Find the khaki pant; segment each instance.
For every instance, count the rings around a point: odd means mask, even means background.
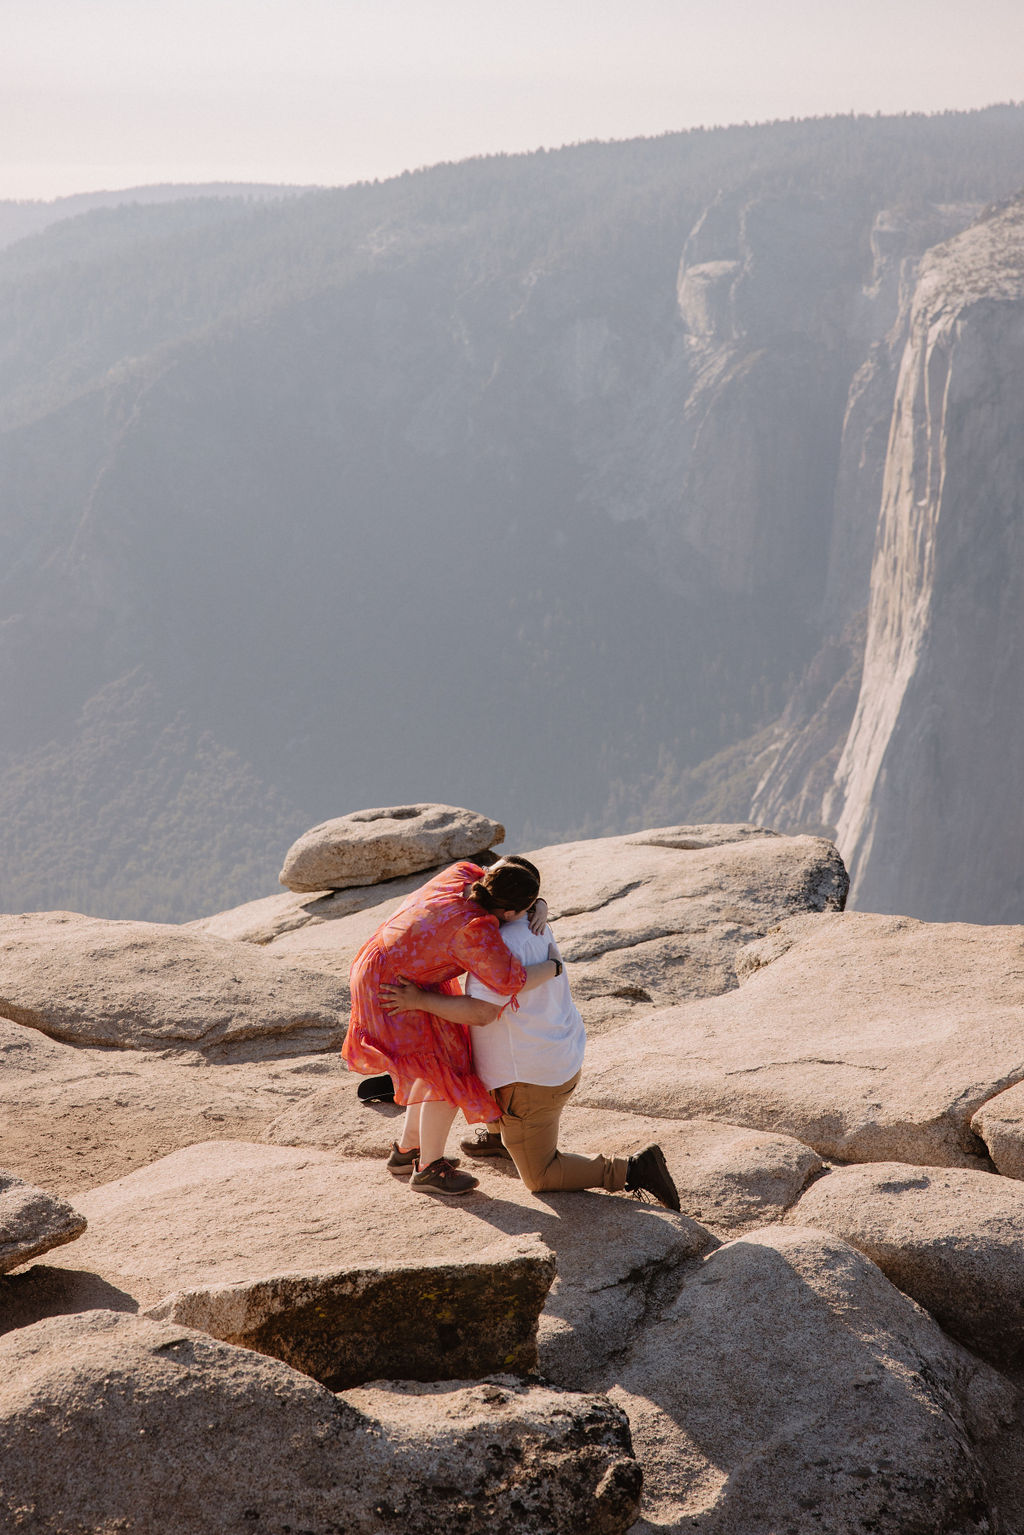
[[[501,1110],[500,1124],[502,1141],[512,1158],[523,1182],[531,1191],[552,1190],[578,1190],[601,1187],[610,1192],[622,1191],[626,1178],[626,1161],[624,1157],[589,1156],[560,1152],[557,1147],[560,1114],[579,1081],[579,1071],[569,1082],[553,1087],[517,1082],[495,1089],[494,1095]]]

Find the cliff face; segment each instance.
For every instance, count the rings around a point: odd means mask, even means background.
[[[916,287],[892,420],[871,589],[864,672],[856,712],[825,813],[837,814],[839,843],[854,877],[854,899],[861,908],[983,921],[1020,921],[1024,906],[1020,808],[1024,789],[1024,470],[1024,201],[1016,201],[927,255]]]
[[[251,205],[235,197],[92,211],[0,253],[0,907],[78,906],[97,914],[175,918],[255,896],[301,829],[358,805],[432,800],[499,807],[514,846],[679,821],[757,819],[785,830],[825,830],[825,800],[856,701],[873,542],[907,297],[920,255],[1016,186],[1024,143],[1024,108],[959,117],[781,124],[447,166],[395,181]],[[744,760],[713,804],[700,806],[691,779],[727,751]]]

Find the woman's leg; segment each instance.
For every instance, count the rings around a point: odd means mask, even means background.
[[[420,1151],[419,1163],[421,1170],[444,1155],[446,1142],[457,1112],[457,1106],[444,1100],[430,1100],[420,1103],[419,1131],[420,1137],[419,1141]]]
[[[398,1142],[399,1149],[404,1153],[420,1147],[420,1126],[421,1102],[409,1103],[406,1109],[402,1129]]]

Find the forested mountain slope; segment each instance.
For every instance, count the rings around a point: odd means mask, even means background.
[[[620,830],[643,819],[683,820],[706,797],[752,801],[757,744],[800,695],[813,715],[828,654],[856,672],[899,349],[893,336],[921,254],[1024,182],[1024,108],[931,118],[841,119],[726,129],[445,166],[386,182],[264,203],[211,199],[92,211],[0,253],[0,905],[182,919],[269,891],[285,845],[311,822],[367,805],[426,799],[475,806],[506,821],[514,843]],[[821,823],[821,795],[800,814]]]

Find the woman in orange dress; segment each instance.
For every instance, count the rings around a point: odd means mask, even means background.
[[[382,1004],[381,985],[408,979],[425,989],[449,995],[461,994],[456,977],[468,971],[490,988],[514,999],[526,984],[545,981],[554,967],[546,963],[526,968],[505,948],[498,922],[523,913],[538,901],[539,874],[526,860],[502,859],[487,870],[466,860],[442,872],[412,894],[360,949],[351,966],[351,1016],[342,1054],[350,1068],[367,1076],[386,1072],[393,1078],[396,1102],[407,1106],[405,1124],[388,1162],[393,1171],[411,1171],[417,1187],[451,1193],[466,1192],[478,1182],[443,1159],[445,1141],[459,1107],[470,1123],[488,1123],[496,1118],[495,1100],[474,1072],[468,1027],[419,1011],[388,1013]]]

